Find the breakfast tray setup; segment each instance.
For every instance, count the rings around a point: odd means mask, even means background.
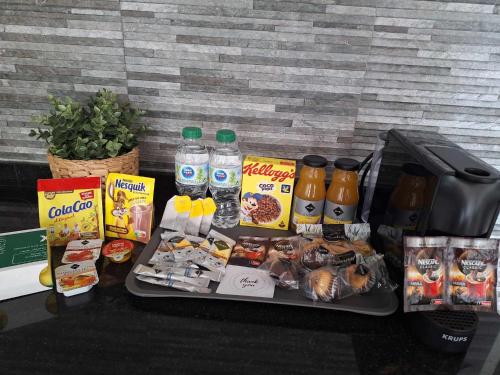
[[[218,283],[211,281],[209,287],[213,293],[201,293],[180,291],[162,286],[140,282],[132,270],[127,276],[125,284],[129,292],[139,297],[188,298],[198,298],[267,303],[296,306],[300,306],[352,312],[357,313],[378,316],[386,316],[396,312],[398,305],[398,301],[394,292],[378,292],[375,288],[371,291],[362,295],[353,296],[333,302],[328,302],[313,301],[306,298],[300,290],[275,289],[273,298],[255,297],[215,293]],[[265,236],[270,237],[277,236],[292,235],[292,232],[286,232],[279,230],[236,226],[236,228],[219,230],[223,234],[232,238],[238,238],[238,236]],[[132,269],[136,268],[139,264],[146,265],[160,243],[162,229],[158,227],[151,237],[149,243],[145,246]]]

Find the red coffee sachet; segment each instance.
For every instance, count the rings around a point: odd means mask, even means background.
[[[452,310],[469,310],[493,312],[496,311],[496,292],[498,257],[498,240],[478,238],[451,238],[447,254],[447,262],[448,266],[447,279],[447,298],[446,302]]]
[[[405,261],[404,312],[432,310],[436,309],[445,302],[445,258],[448,240],[447,237],[416,237],[410,236],[404,238]]]

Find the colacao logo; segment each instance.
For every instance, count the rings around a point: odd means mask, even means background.
[[[130,192],[146,192],[146,186],[143,182],[137,183],[133,183],[125,182],[119,179],[118,178],[115,182],[115,186],[120,189],[124,190],[128,190]]]
[[[186,166],[182,168],[181,172],[183,177],[187,179],[189,179],[193,178],[195,173],[193,168],[189,166]]]
[[[224,182],[226,179],[227,181],[227,173],[223,170],[215,170],[214,172],[214,176],[215,180],[219,182]]]
[[[63,205],[63,206],[59,208],[54,206],[49,209],[48,216],[52,219],[62,215],[66,215],[79,212],[90,208],[94,205],[92,201],[82,202],[78,200],[72,205],[68,205],[70,206]]]

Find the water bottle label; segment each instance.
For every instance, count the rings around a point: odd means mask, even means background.
[[[203,185],[207,183],[208,179],[208,163],[199,165],[192,165],[188,164],[176,163],[175,169],[176,173],[176,182],[187,185]]]
[[[225,168],[210,167],[210,184],[215,187],[224,188],[232,188],[239,187],[241,184],[242,169],[240,165],[235,167]]]

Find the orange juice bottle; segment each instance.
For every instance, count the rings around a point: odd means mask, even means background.
[[[326,193],[325,182],[326,175],[325,168],[328,162],[325,158],[317,155],[308,155],[303,158],[303,166],[301,170],[299,179],[294,191],[294,198],[292,214],[292,226],[295,230],[297,224],[301,224],[320,223],[322,215]]]
[[[324,217],[324,224],[334,224],[353,223],[355,216],[359,199],[358,186],[358,176],[359,162],[353,159],[345,158],[340,158],[334,161],[335,169],[332,176],[332,180],[327,192]]]
[[[417,164],[411,163],[407,163],[402,166],[402,174],[390,198],[387,213],[389,224],[395,227],[411,230],[415,229],[426,199],[425,193],[426,193],[427,178],[428,173],[425,168]]]

